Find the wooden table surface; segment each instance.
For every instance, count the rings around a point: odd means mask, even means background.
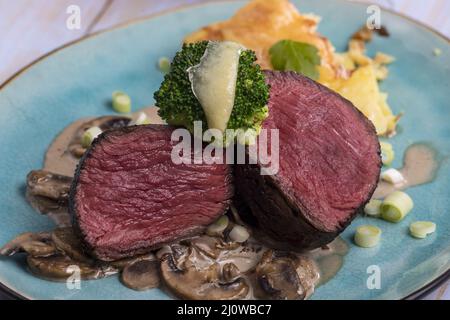
[[[56,0],[52,1],[44,0],[0,0],[0,84],[20,69],[46,53],[64,44],[95,32],[106,29],[118,24],[180,6],[210,1],[212,2],[221,0]],[[450,38],[450,0],[357,0],[361,2],[375,3],[416,19],[433,28]],[[71,30],[67,28],[66,21],[69,15],[66,11],[71,4],[79,7],[81,11],[80,29]],[[449,281],[424,298],[426,299],[443,299],[450,300],[450,290]]]

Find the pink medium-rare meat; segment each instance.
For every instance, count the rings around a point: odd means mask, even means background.
[[[74,178],[70,195],[69,208],[74,217],[76,227],[89,253],[100,260],[114,260],[147,252],[170,242],[199,233],[227,210],[233,193],[231,168],[227,165],[207,164],[174,164],[171,159],[171,151],[175,142],[171,142],[173,127],[162,125],[145,125],[128,127],[107,131],[97,138],[81,160]]]
[[[279,129],[279,172],[271,176],[261,176],[259,165],[236,165],[235,172],[237,194],[247,208],[247,219],[253,222],[258,232],[269,238],[271,243],[284,249],[302,250],[320,247],[332,241],[352,220],[370,198],[376,188],[381,165],[379,142],[373,125],[351,102],[310,79],[292,72],[265,71],[266,80],[270,85],[269,117],[263,124],[263,129]]]

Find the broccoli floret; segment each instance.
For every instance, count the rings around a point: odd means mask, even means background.
[[[202,107],[192,91],[187,68],[199,64],[208,44],[208,40],[192,44],[184,44],[181,51],[176,54],[170,66],[170,72],[166,74],[159,90],[154,93],[156,104],[159,109],[158,114],[169,124],[183,126],[192,131],[194,121],[201,121],[206,124],[206,118]],[[255,53],[250,50],[245,50],[240,53],[234,105],[226,129],[243,130],[252,129],[259,133],[262,122],[268,115],[267,103],[269,98],[269,87],[265,82],[265,78],[260,66],[255,63],[256,59]]]

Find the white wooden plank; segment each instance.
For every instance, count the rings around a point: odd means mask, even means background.
[[[84,35],[88,27],[92,22],[107,0],[64,0],[52,1],[50,6],[49,1],[41,0],[0,0],[0,84],[21,68],[42,55],[63,44],[79,38]],[[81,10],[81,25],[79,30],[69,30],[66,26],[66,21],[69,16],[66,12],[68,5],[78,5]]]
[[[195,4],[206,2],[221,1],[219,0],[135,0],[131,1],[127,0],[113,0],[112,4],[94,27],[92,31],[96,31],[103,30],[124,22],[143,17],[169,9],[184,5]],[[369,4],[378,4],[382,6],[407,15],[433,28],[450,37],[450,31],[448,15],[450,11],[450,1],[446,0],[432,0],[428,1],[418,0],[352,0]]]
[[[0,83],[23,66],[49,51],[63,44],[83,36],[97,15],[107,2],[111,2],[110,6],[96,24],[89,31],[96,31],[108,28],[117,24],[163,11],[174,7],[215,0],[114,0],[60,0],[53,2],[51,6],[44,0],[0,0]],[[432,0],[427,2],[420,0],[358,0],[370,3],[377,3],[405,13],[431,26],[450,37],[450,20],[446,18],[450,8],[450,1],[442,0]],[[72,4],[80,6],[82,21],[80,30],[68,30],[65,23],[67,18],[66,7]]]
[[[162,11],[181,6],[196,4],[216,0],[135,0],[131,1],[127,0],[114,0],[111,5],[93,29],[93,32],[106,29],[116,25],[122,23],[139,18],[145,17]]]
[[[355,1],[371,4],[377,4],[410,17],[436,30],[450,38],[450,21],[448,18],[450,11],[450,1],[446,0],[430,0],[426,1],[420,0],[357,0]]]

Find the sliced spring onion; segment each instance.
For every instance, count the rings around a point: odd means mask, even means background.
[[[366,205],[364,209],[364,211],[367,216],[374,217],[379,217],[381,214],[381,210],[382,200],[372,199]]]
[[[227,227],[229,223],[229,219],[228,216],[225,215],[221,217],[212,224],[207,227],[206,233],[211,236],[217,235],[223,232]]]
[[[356,232],[354,238],[354,242],[359,246],[365,248],[370,248],[375,246],[379,243],[381,236],[381,229],[375,226],[369,225],[362,225],[364,226],[359,226],[356,230]]]
[[[440,48],[436,48],[433,50],[433,54],[436,56],[440,56],[442,54],[442,50]]]
[[[391,144],[386,142],[380,142],[381,150],[382,161],[383,165],[388,166],[390,166],[392,162],[394,159],[395,154],[393,148]]]
[[[165,73],[169,73],[170,69],[170,62],[169,58],[165,57],[161,57],[158,61],[158,66],[161,72]]]
[[[391,222],[398,222],[402,220],[412,209],[414,205],[413,201],[407,193],[400,191],[395,191],[388,195],[384,200],[381,206],[381,217],[385,220]]]
[[[128,95],[123,92],[118,91],[114,91],[112,94],[112,102],[113,108],[116,112],[123,113],[129,113],[131,110],[131,99]]]
[[[82,136],[81,143],[84,148],[88,148],[96,137],[102,133],[102,131],[99,127],[95,126],[94,126],[85,131]]]
[[[146,113],[142,112],[140,112],[134,117],[132,119],[129,123],[128,125],[130,126],[137,125],[141,125],[150,124],[150,120]]]
[[[239,225],[235,225],[231,231],[230,230],[229,236],[232,241],[241,243],[246,241],[249,237],[250,236],[249,233],[245,227]]]
[[[436,224],[432,222],[428,221],[417,221],[412,223],[411,222],[409,229],[411,236],[415,237],[416,238],[426,238],[427,235],[435,232],[436,228]]]
[[[406,181],[405,180],[402,174],[397,170],[393,168],[389,168],[391,169],[388,169],[382,173],[381,174],[381,179],[392,184],[397,185],[402,183]]]

